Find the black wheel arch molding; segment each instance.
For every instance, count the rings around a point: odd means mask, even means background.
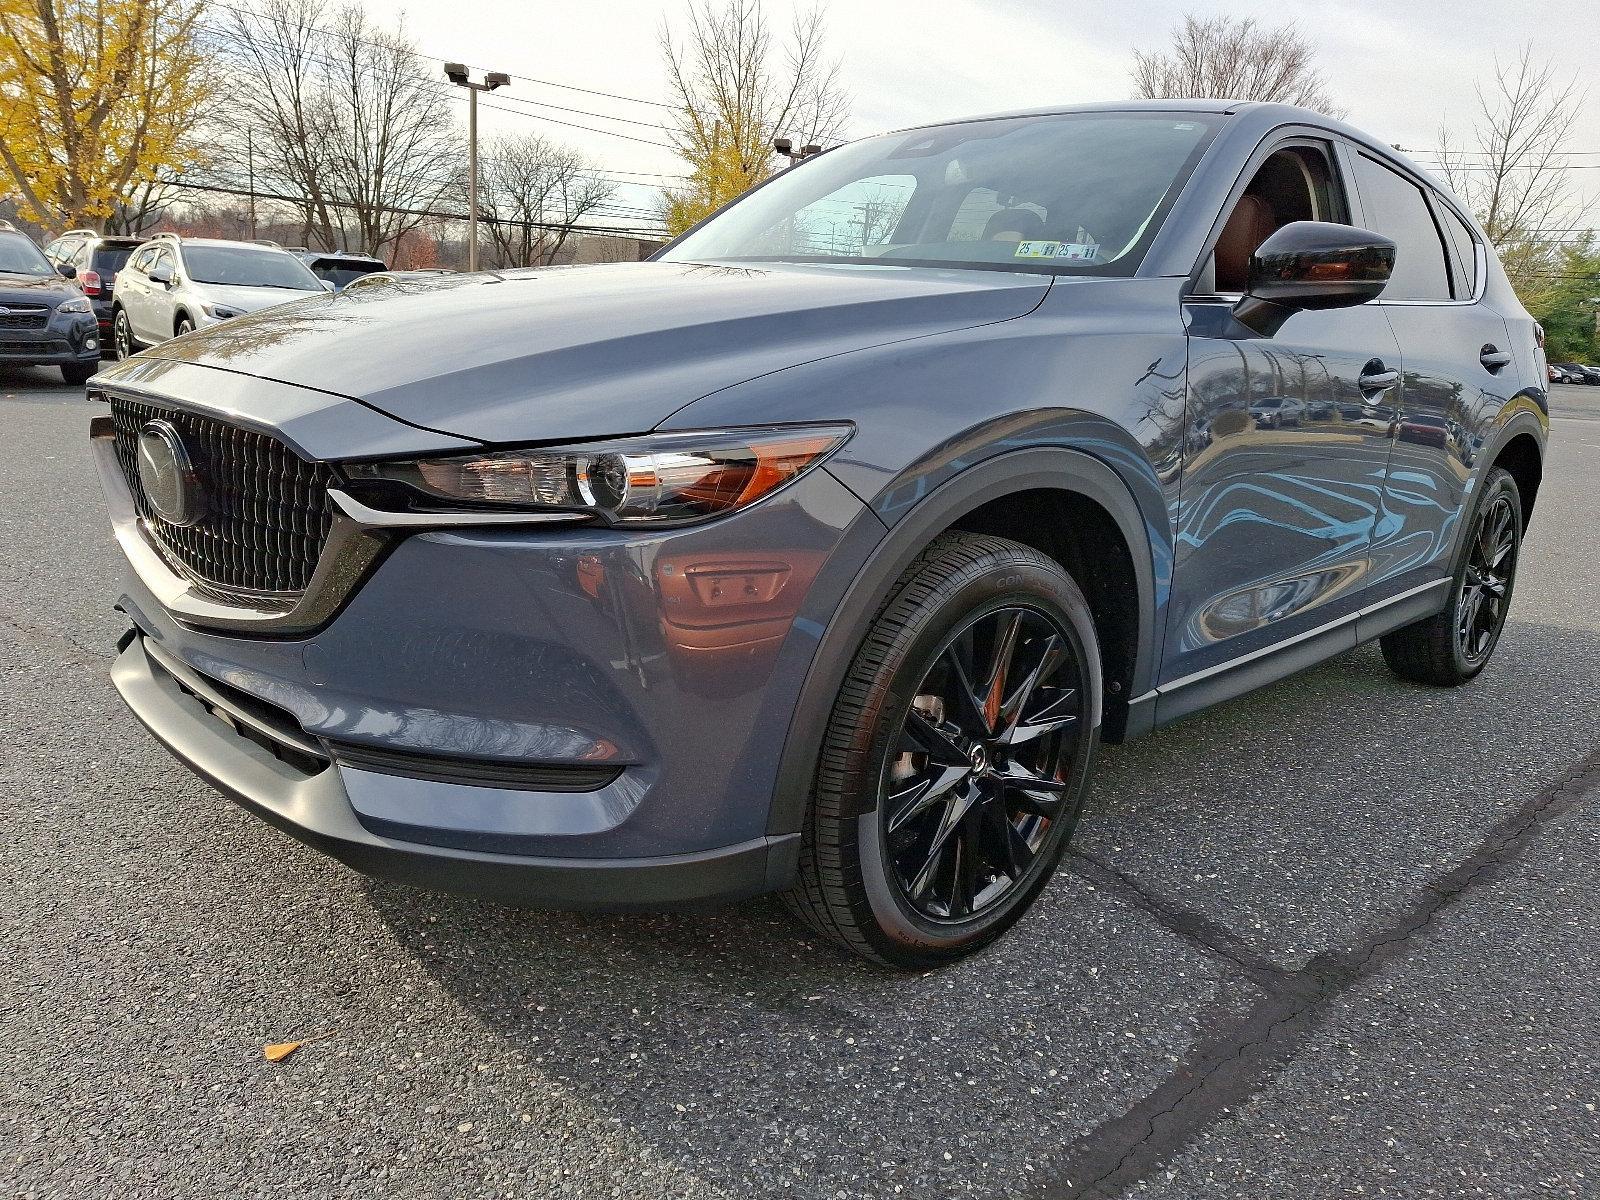
[[[779,836],[800,830],[808,802],[821,741],[835,698],[862,641],[898,579],[931,540],[985,504],[1029,491],[1054,491],[1078,495],[1100,506],[1116,525],[1128,547],[1140,609],[1137,641],[1128,696],[1140,695],[1152,685],[1164,623],[1158,601],[1158,577],[1148,517],[1123,476],[1094,453],[1079,445],[1049,444],[1021,445],[990,441],[986,456],[928,487],[929,463],[962,461],[939,452],[898,476],[897,483],[918,488],[924,494],[910,507],[892,504],[900,489],[892,483],[860,519],[888,526],[864,563],[838,564],[832,569],[854,573],[822,634],[796,701],[781,755],[769,814],[768,835]],[[1119,730],[1126,716],[1125,696],[1108,698],[1105,723]],[[892,523],[884,519],[886,502],[896,509]]]

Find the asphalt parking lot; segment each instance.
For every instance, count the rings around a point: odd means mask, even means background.
[[[0,1125],[5,1193],[33,1198],[358,1197],[1137,1196],[1141,1197],[1600,1196],[1600,481],[1600,388],[1556,388],[1551,456],[1505,638],[1486,677],[1451,694],[1397,682],[1371,646],[1124,748],[1107,748],[1074,860],[1012,936],[975,960],[929,976],[886,974],[801,937],[771,901],[700,915],[618,917],[528,913],[366,881],[221,800],[158,749],[119,705],[105,676],[122,621],[110,608],[118,564],[86,453],[83,393],[25,371],[0,378],[0,707],[5,955],[0,956]],[[278,1066],[262,1061],[263,1043],[330,1033]]]

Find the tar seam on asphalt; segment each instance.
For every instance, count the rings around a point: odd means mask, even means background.
[[[1347,948],[1317,956],[1292,972],[1269,964],[1216,922],[1152,895],[1112,867],[1081,853],[1074,855],[1079,876],[1133,902],[1179,936],[1231,962],[1263,989],[1263,997],[1243,1016],[1198,1039],[1188,1059],[1168,1079],[1121,1114],[1084,1133],[1069,1146],[1041,1190],[1049,1200],[1111,1200],[1154,1173],[1195,1140],[1212,1123],[1251,1100],[1298,1051],[1331,1003],[1352,986],[1408,952],[1436,915],[1493,880],[1519,858],[1541,828],[1571,809],[1600,784],[1600,753],[1596,751],[1490,828],[1472,855],[1421,888],[1409,907],[1389,924]]]

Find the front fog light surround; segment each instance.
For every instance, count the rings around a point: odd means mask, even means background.
[[[398,482],[426,495],[435,506],[441,501],[487,506],[585,511],[613,524],[686,524],[735,511],[772,494],[824,459],[853,432],[847,424],[797,427],[771,427],[652,435],[581,446],[503,451],[477,455],[353,465],[347,469],[353,479]]]

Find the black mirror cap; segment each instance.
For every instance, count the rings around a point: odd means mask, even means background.
[[[76,267],[72,264],[68,263],[57,263],[56,268],[57,272],[63,277],[67,279],[75,279],[77,275]]]
[[[1395,263],[1396,243],[1372,231],[1346,225],[1304,221],[1290,223],[1275,231],[1250,257],[1248,292],[1234,312],[1239,322],[1269,337],[1296,311],[1352,307],[1377,298],[1387,285]]]

